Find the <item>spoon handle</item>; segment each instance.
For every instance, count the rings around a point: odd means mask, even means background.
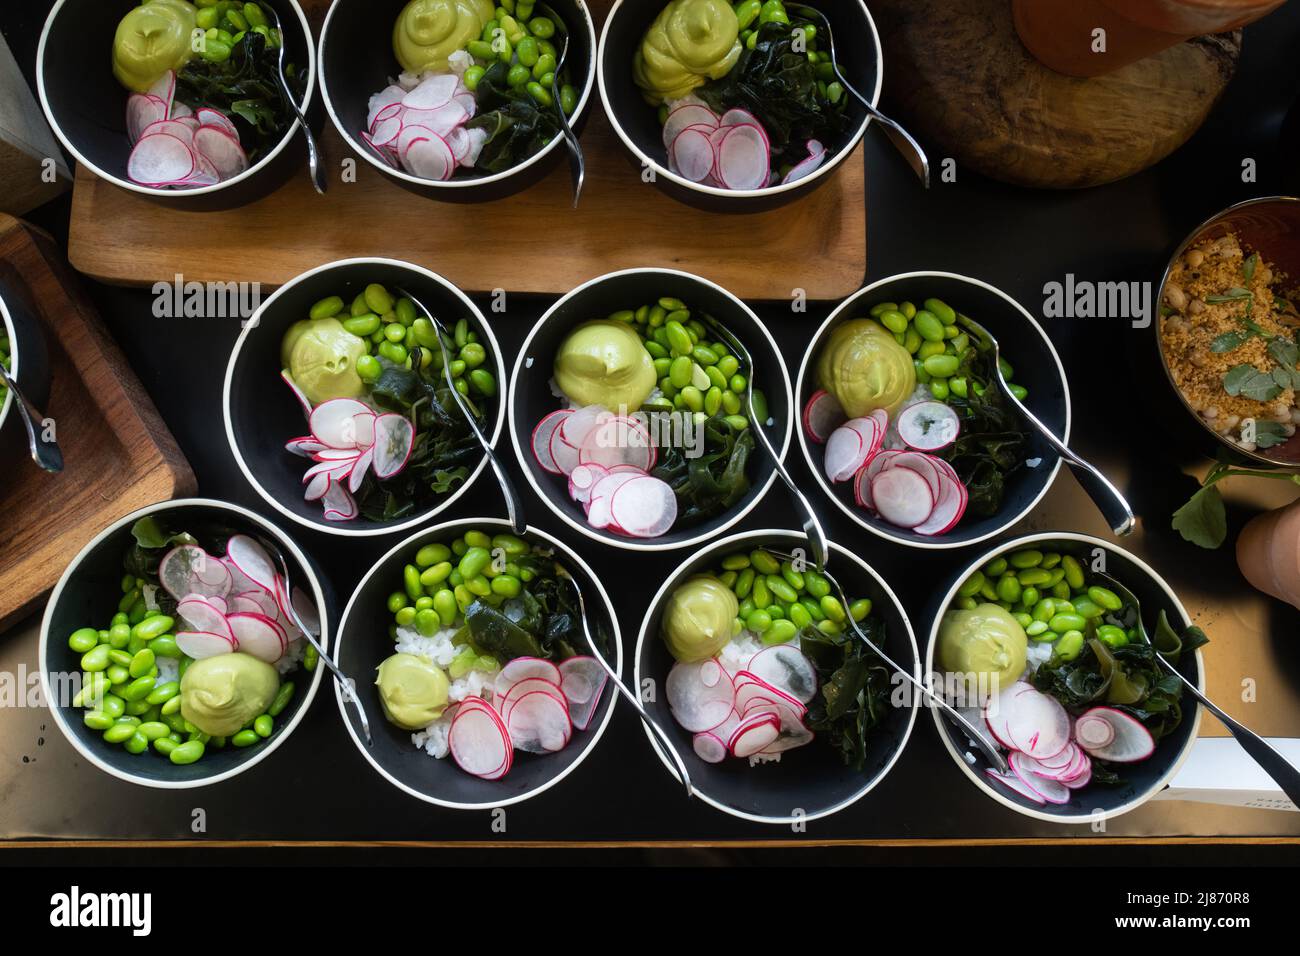
[[[12,392],[16,412],[23,422],[27,435],[30,454],[34,462],[45,471],[51,473],[60,473],[64,466],[61,450],[54,440],[46,441],[42,435],[38,435],[38,424],[43,421],[44,416],[26,397],[6,369],[0,365],[0,381]]]

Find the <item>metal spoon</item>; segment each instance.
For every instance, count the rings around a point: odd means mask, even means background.
[[[860,102],[871,116],[881,125],[897,149],[907,161],[927,190],[930,185],[930,174],[928,158],[916,140],[898,123],[885,115],[866,97],[859,92],[845,77],[840,69],[830,21],[822,12],[813,7],[804,4],[787,2],[785,6],[788,13],[817,22],[829,48],[830,62],[840,84]]]
[[[1296,807],[1300,809],[1300,770],[1261,737],[1231,717],[1214,703],[1165,658],[1157,648],[1157,658],[1165,670],[1179,679],[1190,694],[1223,723],[1241,746],[1286,794]],[[1140,604],[1136,596],[1127,588],[1108,574],[1100,573],[1096,576],[1103,581],[1137,612],[1136,628],[1143,642],[1154,647],[1142,621]]]
[[[552,76],[551,91],[553,102],[569,152],[571,173],[574,186],[574,198],[573,207],[577,208],[585,180],[585,157],[577,136],[573,130],[561,104],[560,89],[560,78],[565,65],[570,43],[570,34],[564,21],[547,3],[538,3],[535,8],[553,21],[561,43],[558,51],[557,64]]]
[[[1101,471],[1074,452],[1062,441],[1015,396],[999,371],[994,377],[1001,394],[1038,433],[1051,445],[1070,468],[1081,485],[1100,510],[1117,536],[1127,535],[1134,530],[1136,521],[1133,511],[1123,495]],[[986,349],[991,349],[996,364],[1000,364],[1000,347],[995,337],[983,326],[966,316],[958,314],[958,322],[975,335]]]
[[[453,336],[439,318],[408,290],[399,287],[398,291],[412,302],[420,312],[429,317],[436,330],[443,363],[444,378],[458,407],[485,453],[501,488],[511,526],[516,534],[523,534],[527,526],[524,518],[522,500],[504,465],[487,437],[480,428],[475,415],[455,385],[451,370],[452,359],[445,342]]]
[[[666,733],[650,715],[636,695],[623,683],[598,649],[589,625],[585,602],[581,588],[577,581],[563,565],[556,561],[554,566],[557,576],[571,583],[577,596],[585,636],[593,656],[620,693],[638,713],[642,719],[659,738],[674,762],[681,781],[685,787],[688,799],[693,796],[694,790],[684,762],[672,741]]]
[[[309,170],[316,193],[323,195],[326,191],[326,180],[323,169],[319,147],[302,108],[295,100],[290,90],[285,72],[287,51],[284,41],[284,34],[278,14],[269,3],[258,3],[260,7],[272,21],[272,25],[279,35],[277,75],[286,101],[295,114],[302,128],[308,147]]]
[[[293,587],[285,557],[277,545],[264,536],[255,535],[256,540],[274,557],[285,584],[286,599],[284,608],[297,628],[316,651],[320,662],[324,663],[342,687],[346,698],[355,708],[368,745],[373,743],[371,732],[365,710],[355,690],[354,682],[345,676],[326,652],[310,629],[306,626],[293,603],[292,599]]]
[[[872,641],[849,614],[847,621],[852,627],[855,633],[873,652],[924,695],[931,704],[938,707],[947,717],[961,728],[981,751],[987,760],[1002,773],[1009,773],[1009,767],[1005,759],[997,748],[991,745],[969,720],[935,693],[922,681],[900,666]],[[823,567],[818,571],[832,587],[843,608],[848,608],[851,603],[845,591],[833,575]],[[793,563],[798,560],[797,556],[766,549],[775,558]]]
[[[24,395],[7,369],[0,363],[0,379],[13,395],[13,407],[21,418],[27,433],[30,453],[34,462],[45,471],[56,474],[63,470],[64,464],[60,448],[53,439],[47,441],[38,435],[39,425],[45,418],[41,413]]]
[[[802,512],[803,518],[803,530],[809,541],[816,566],[820,569],[825,567],[829,552],[828,540],[816,513],[807,497],[799,490],[765,431],[765,423],[759,422],[755,411],[753,396],[756,367],[749,352],[740,340],[721,323],[706,313],[701,313],[700,317],[704,324],[714,332],[743,363],[748,372],[745,394],[745,406],[749,416],[751,428],[773,463],[776,471],[783,481]]]

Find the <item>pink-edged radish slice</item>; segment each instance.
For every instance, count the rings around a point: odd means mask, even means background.
[[[734,683],[735,693],[735,708],[744,713],[756,699],[771,705],[778,704],[789,707],[794,713],[801,717],[805,714],[807,709],[803,703],[782,689],[767,682],[747,671],[741,671],[737,676]]]
[[[185,654],[194,660],[198,660],[235,652],[238,648],[232,639],[219,634],[199,632],[178,632],[175,636],[177,647]]]
[[[929,517],[913,529],[916,533],[928,536],[935,536],[945,534],[954,527],[960,518],[966,498],[964,488],[945,473],[941,473],[940,482],[940,494]]]
[[[748,124],[761,128],[759,121],[751,112],[741,108],[732,108],[722,114],[718,121],[718,126],[729,127]]]
[[[413,89],[404,95],[401,105],[411,110],[433,110],[448,104],[457,93],[460,79],[453,74],[440,74],[430,76],[422,81]]]
[[[235,534],[227,541],[226,557],[237,566],[244,575],[270,594],[275,594],[277,572],[272,558],[263,546],[250,536],[242,534]]]
[[[717,150],[717,171],[720,179],[726,188],[740,191],[760,189],[767,184],[770,171],[770,153],[766,134],[757,126],[750,124],[732,126]]]
[[[638,471],[617,471],[611,470],[609,474],[598,480],[591,490],[591,499],[593,503],[598,499],[610,499],[616,491],[629,481],[638,477],[645,477],[645,473]]]
[[[367,129],[372,128],[376,119],[386,110],[394,106],[400,108],[407,91],[397,85],[391,85],[371,97],[368,103]]]
[[[202,126],[222,129],[239,142],[239,133],[233,122],[221,111],[210,107],[200,107],[194,114]]]
[[[919,451],[932,452],[949,446],[956,440],[960,432],[960,422],[956,412],[943,401],[927,401],[912,405],[900,412],[896,423],[899,436],[906,444]]]
[[[681,726],[688,731],[694,733],[713,730],[732,714],[735,696],[732,684],[723,680],[709,687],[703,680],[703,662],[689,663],[678,662],[671,669],[665,683],[665,695],[674,717]]]
[[[608,675],[595,659],[587,656],[577,656],[562,662],[559,667],[561,675],[561,689],[569,705],[569,716],[575,728],[581,731],[587,729],[598,707],[608,680]]]
[[[377,111],[367,124],[367,129],[373,131],[377,125],[381,122],[393,119],[402,119],[404,115],[404,107],[399,103],[393,103],[383,107]],[[403,126],[407,125],[403,122]]]
[[[162,186],[181,182],[191,175],[195,168],[195,156],[189,145],[182,139],[163,133],[148,135],[138,141],[128,157],[127,174],[130,181],[147,186]]]
[[[824,457],[824,467],[827,477],[833,482],[837,483],[849,480],[868,461],[870,449],[859,430],[841,426],[835,430],[826,441],[826,449]]]
[[[728,754],[728,749],[723,740],[712,732],[707,731],[693,735],[693,749],[698,757],[708,763],[715,764],[723,762]]]
[[[937,501],[941,491],[941,477],[942,473],[935,463],[938,459],[925,453],[910,451],[903,451],[889,462],[889,468],[908,468],[916,472],[926,480],[933,498]]]
[[[1043,797],[1037,790],[1028,786],[1017,776],[1013,773],[1003,774],[992,768],[986,768],[985,774],[1012,792],[1038,805],[1045,805],[1047,801]]]
[[[630,465],[648,472],[653,467],[656,453],[647,429],[633,418],[616,417],[593,428],[579,446],[579,463],[597,465],[607,469],[620,465]]]
[[[871,494],[871,485],[872,475],[869,463],[857,472],[853,480],[854,501],[858,506],[869,510],[874,510],[874,501]]]
[[[415,176],[433,181],[445,181],[450,178],[456,167],[456,159],[445,139],[433,133],[429,138],[419,138],[412,141],[401,155],[405,168]]]
[[[355,399],[340,398],[328,400],[315,407],[311,413],[309,423],[310,431],[317,440],[333,448],[342,449],[357,448],[359,444],[357,424],[355,418],[360,415],[374,414],[370,407]]]
[[[249,578],[227,556],[219,559],[231,575],[231,583],[229,589],[229,595],[240,595],[255,591],[262,592],[262,588]]]
[[[846,421],[847,417],[839,403],[831,394],[824,390],[818,390],[811,396],[804,409],[802,419],[806,434],[816,443],[825,443],[832,432]]]
[[[586,517],[589,525],[598,530],[610,528],[613,518],[611,507],[611,500],[608,496],[592,500],[586,506]]]
[[[396,147],[401,133],[404,127],[400,116],[391,116],[377,121],[372,130],[367,134],[371,143],[376,146],[383,148]]]
[[[958,713],[968,721],[974,729],[977,736],[994,749],[1004,748],[1000,741],[992,734],[986,721],[982,709],[977,707],[964,707],[958,708]],[[958,732],[969,739],[971,734],[964,728],[958,726]]]
[[[803,704],[810,702],[815,695],[818,685],[816,670],[806,656],[793,645],[784,644],[768,647],[754,655],[747,667],[747,671],[776,688],[783,691]]]
[[[209,565],[220,566],[220,562],[197,545],[180,545],[167,552],[160,562],[158,572],[160,584],[174,598],[179,601],[191,595],[206,596],[225,596],[230,584],[229,572],[222,568],[224,579],[219,581],[214,570],[209,569]]]
[[[1075,738],[1079,746],[1085,748],[1097,748],[1104,747],[1113,742],[1116,736],[1116,731],[1114,726],[1111,722],[1100,715],[1094,714],[1084,714],[1075,723]]]
[[[928,481],[914,470],[900,467],[889,467],[878,473],[871,482],[871,496],[874,508],[884,520],[899,527],[911,529],[926,521],[933,510],[935,502]]]
[[[429,129],[445,139],[454,129],[461,128],[470,117],[469,112],[458,102],[453,100],[436,109],[420,110],[408,109],[402,115],[403,126],[419,125]]]
[[[373,463],[376,449],[372,446],[355,459],[355,463],[347,478],[347,486],[349,493],[354,495],[360,490],[366,475]]]
[[[666,149],[670,149],[674,141],[681,132],[689,127],[699,125],[715,129],[718,125],[718,116],[710,109],[702,104],[688,103],[675,108],[666,118],[662,134],[662,140]]]
[[[1059,781],[1070,790],[1076,790],[1087,786],[1091,782],[1093,771],[1090,762],[1079,775]]]
[[[168,118],[173,120],[193,122],[194,128],[198,129],[199,121],[194,116],[194,112],[189,106],[182,102],[173,99]]]
[[[1059,805],[1068,803],[1070,799],[1070,789],[1057,781],[1040,776],[1022,768],[1022,764],[1015,759],[1017,755],[1013,753],[1009,761],[1013,773],[1025,788],[1035,793],[1044,803]]]
[[[558,752],[566,746],[572,736],[572,725],[566,707],[549,693],[533,692],[524,695],[513,704],[506,719],[509,735],[514,747],[527,753],[542,754]]]
[[[573,410],[572,415],[564,420],[561,426],[561,435],[566,442],[576,447],[581,447],[590,432],[616,416],[602,405],[591,405]]]
[[[282,380],[291,390],[298,401],[306,418],[310,419],[313,410],[312,405],[306,395],[293,379],[288,369],[284,369],[281,373]],[[312,438],[320,443],[320,439],[313,435]]]
[[[542,679],[558,687],[562,676],[558,667],[549,660],[535,657],[519,657],[507,662],[498,674],[494,684],[494,692],[504,695],[512,685],[522,680],[532,678]]]
[[[811,175],[823,165],[828,155],[824,146],[816,140],[810,140],[808,144],[809,156],[791,168],[782,181],[785,184],[797,182]]]
[[[672,164],[682,177],[693,182],[703,182],[713,171],[716,156],[708,134],[699,130],[687,128],[681,131],[673,141],[670,151]]]
[[[612,496],[610,507],[613,520],[629,536],[640,538],[656,538],[670,530],[677,519],[678,507],[676,495],[672,487],[660,479],[650,476],[633,476],[631,480],[619,487]]]
[[[472,92],[465,91],[459,92],[453,97],[454,101],[460,104],[465,110],[470,120],[477,114],[477,100],[475,96]],[[485,139],[489,134],[484,130],[478,130]]]
[[[469,154],[472,147],[473,140],[468,130],[462,126],[451,129],[444,138],[452,151],[456,164],[461,164]]]
[[[312,475],[304,484],[304,500],[308,502],[314,502],[322,500],[329,491],[335,477],[329,471],[323,471]]]
[[[190,124],[176,120],[164,119],[151,124],[143,132],[142,137],[157,134],[167,134],[180,139],[188,145],[193,146],[194,130]]]
[[[580,463],[580,453],[578,448],[563,438],[563,428],[559,427],[552,431],[549,448],[549,454],[560,474],[569,475]]]
[[[1094,746],[1079,739],[1079,744],[1092,758],[1117,763],[1137,762],[1149,758],[1155,750],[1155,742],[1150,732],[1135,717],[1111,707],[1095,707],[1080,716],[1079,721],[1090,720],[1104,720],[1110,724],[1114,735],[1109,743],[1099,746]]]
[[[282,657],[286,649],[283,634],[274,621],[260,614],[248,613],[233,613],[227,619],[239,650],[272,665]]]
[[[863,417],[850,420],[843,426],[858,432],[863,439],[866,455],[864,463],[872,458],[879,450],[883,444],[885,436],[874,419],[870,417]]]
[[[726,673],[716,659],[706,661],[702,662],[701,675],[702,680],[707,687],[712,687],[720,681]]]
[[[331,481],[329,488],[321,500],[324,511],[323,516],[327,521],[338,522],[351,521],[357,517],[359,510],[355,500],[343,483],[336,481]]]
[[[206,126],[193,133],[194,148],[212,163],[220,177],[224,180],[239,175],[249,167],[247,155],[236,139],[224,130],[214,127]]]
[[[507,768],[511,759],[512,744],[508,735],[497,719],[484,708],[462,704],[452,722],[448,740],[448,744],[451,755],[461,769],[472,775],[485,778],[493,778]]]
[[[313,635],[319,635],[321,630],[319,611],[311,597],[302,588],[294,587],[290,599],[292,607],[299,619]]]
[[[551,450],[552,438],[559,427],[573,412],[569,410],[560,410],[551,413],[542,419],[533,430],[531,443],[534,456],[541,468],[552,474],[563,474],[562,470],[556,462]]]
[[[377,478],[385,480],[399,473],[405,468],[413,449],[415,434],[414,426],[410,420],[404,416],[396,413],[389,413],[376,417],[374,425],[373,469]]]
[[[602,478],[609,474],[609,470],[603,466],[596,464],[579,464],[569,476],[568,489],[570,497],[579,502],[585,504],[590,503],[593,486]]]
[[[503,718],[508,720],[510,710],[514,703],[526,694],[537,693],[543,693],[551,695],[567,709],[567,702],[560,687],[555,681],[539,677],[528,677],[511,683],[506,691],[494,699]]]
[[[228,624],[224,609],[218,607],[207,599],[197,595],[191,595],[178,602],[177,612],[182,620],[188,625],[187,630],[198,632],[211,633],[233,639],[234,636]]]
[[[732,753],[738,758],[746,758],[759,752],[775,742],[780,735],[780,718],[772,715],[765,715],[755,719],[742,722],[741,727],[733,734],[730,746]]]
[[[165,106],[165,115],[169,117],[172,115],[176,82],[176,74],[174,70],[169,70],[154,82],[144,95],[159,99]]]
[[[126,120],[128,137],[132,146],[138,143],[147,128],[152,125],[168,118],[168,111],[164,102],[159,98],[141,94],[133,94],[127,99]]]
[[[997,710],[1005,714],[1005,725],[1013,748],[1038,759],[1052,758],[1070,745],[1070,716],[1056,699],[1034,689],[1020,690],[1018,684],[1009,689],[1001,692],[996,699]]]

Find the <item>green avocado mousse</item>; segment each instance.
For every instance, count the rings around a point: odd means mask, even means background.
[[[281,682],[275,667],[245,653],[234,652],[192,661],[180,681],[181,715],[204,733],[216,737],[232,736],[267,711],[276,697]]]
[[[726,76],[739,61],[743,48],[739,38],[740,24],[736,12],[726,0],[672,0],[660,13],[647,32],[634,58],[634,79],[647,101],[653,105],[682,99],[710,79],[716,80]]]
[[[989,692],[996,694],[1000,688],[1008,687],[1021,676],[1027,665],[1027,636],[1020,623],[1006,610],[997,604],[983,603],[970,610],[951,610],[945,613],[940,626],[938,650],[939,666],[948,673],[988,678]]]
[[[313,404],[339,398],[356,398],[362,394],[365,386],[357,370],[357,360],[368,353],[367,342],[346,329],[336,317],[304,320],[294,324],[286,333],[282,343],[281,355],[282,363],[288,374]]]
[[[558,350],[554,365],[555,380],[561,391],[580,407],[599,405],[617,413],[620,409],[638,410],[654,391],[657,379],[654,361],[637,332],[629,323],[607,319],[587,322],[579,326],[568,335]]]
[[[147,92],[168,70],[179,70],[193,57],[192,36],[197,26],[198,8],[185,0],[148,0],[144,4],[129,11],[120,22],[115,33],[112,56],[113,73],[122,85],[133,92]]]
[[[685,664],[712,659],[732,638],[739,608],[737,595],[719,580],[709,575],[702,575],[689,580],[674,591],[664,611],[662,633],[669,650],[675,659]]]
[[[849,418],[865,417],[877,409],[884,409],[892,420],[916,388],[916,373],[912,356],[885,328],[870,319],[856,319],[841,324],[831,334],[818,359],[817,374],[822,387],[836,399]]]
[[[469,42],[479,39],[485,27],[495,17],[492,0],[411,0],[398,16],[393,33],[393,46],[395,55],[404,70],[417,75],[426,72],[445,73],[449,68],[449,55],[465,48]]]
[[[448,703],[450,686],[447,674],[439,667],[424,658],[412,654],[397,653],[384,660],[378,668],[376,683],[384,712],[389,722],[403,729],[415,731],[425,727],[441,717]]]

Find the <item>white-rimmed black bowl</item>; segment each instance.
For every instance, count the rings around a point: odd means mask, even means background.
[[[770,546],[788,552],[807,545],[807,539],[795,531],[767,529],[739,533],[715,542],[692,555],[657,591],[642,622],[635,652],[634,687],[656,686],[661,690],[644,705],[673,741],[684,761],[698,799],[730,815],[758,823],[787,824],[826,817],[856,803],[879,784],[897,760],[907,742],[916,719],[915,694],[902,694],[903,706],[893,705],[901,675],[891,675],[891,713],[868,737],[865,762],[861,772],[846,764],[828,742],[814,738],[809,744],[784,754],[779,762],[750,767],[747,761],[730,757],[714,765],[695,755],[692,734],[675,722],[662,688],[674,661],[660,633],[663,612],[674,590],[693,575],[714,571],[726,555]],[[870,598],[873,604],[872,616],[883,616],[886,637],[883,650],[920,680],[920,658],[911,624],[899,600],[884,579],[856,554],[832,542],[828,565],[851,599]],[[676,769],[657,737],[642,723],[652,747],[669,772],[676,778]]]
[[[409,0],[334,0],[322,29],[320,41],[321,87],[327,113],[345,142],[361,158],[401,186],[429,198],[455,202],[479,202],[503,198],[537,183],[565,159],[567,147],[561,134],[527,160],[505,171],[481,176],[471,170],[442,182],[420,178],[386,164],[360,137],[367,128],[369,100],[402,71],[393,51],[393,30],[397,17]],[[591,14],[583,0],[551,0],[550,4],[565,22],[571,35],[566,69],[579,93],[578,105],[569,120],[576,133],[581,133],[587,117],[587,108],[594,95],[596,34]]]
[[[339,625],[336,663],[356,684],[374,741],[367,745],[354,706],[339,693],[335,696],[348,733],[364,757],[385,780],[417,799],[451,809],[484,810],[519,803],[553,787],[578,768],[602,736],[613,714],[617,691],[607,683],[595,715],[585,730],[576,730],[569,744],[560,752],[543,756],[516,752],[514,764],[504,778],[491,782],[463,772],[450,756],[437,760],[411,742],[412,733],[388,723],[374,685],[376,668],[395,651],[388,631],[393,618],[386,599],[401,586],[404,567],[426,543],[448,543],[468,531],[487,528],[491,534],[512,533],[508,521],[470,518],[451,521],[421,531],[392,548],[365,575],[350,598]],[[622,672],[623,654],[617,616],[600,579],[578,555],[552,536],[534,528],[521,535],[528,542],[551,549],[580,585],[593,631],[604,636],[605,655],[617,674]]]
[[[602,29],[597,68],[601,99],[613,128],[626,147],[636,168],[654,170],[654,183],[671,197],[693,206],[719,212],[748,213],[765,211],[798,199],[823,185],[863,138],[870,119],[866,109],[848,93],[848,132],[836,142],[826,142],[828,160],[814,173],[794,183],[755,190],[730,190],[691,181],[669,170],[657,110],[647,104],[633,79],[632,60],[648,28],[666,4],[666,0],[616,0]],[[873,105],[878,105],[884,74],[879,34],[864,0],[818,0],[811,4],[827,16],[833,28],[844,75]]]
[[[358,258],[328,263],[292,279],[264,301],[238,338],[229,360],[223,388],[223,415],[227,438],[238,467],[259,495],[280,513],[302,525],[341,536],[373,536],[407,531],[447,509],[466,492],[488,464],[485,453],[466,463],[471,469],[465,480],[426,508],[408,517],[387,521],[370,521],[361,516],[349,522],[326,521],[320,503],[304,501],[302,482],[305,460],[285,450],[285,442],[304,434],[306,426],[301,408],[281,378],[280,343],[288,327],[307,316],[313,304],[331,295],[341,295],[349,302],[370,283],[384,284],[391,292],[402,286],[435,311],[449,329],[461,318],[466,318],[489,352],[489,367],[498,380],[498,395],[492,402],[490,427],[484,430],[495,446],[504,424],[504,364],[499,346],[486,319],[470,299],[446,279],[420,266],[392,259]]]
[[[134,543],[130,529],[138,519],[152,514],[176,531],[204,529],[259,534],[277,544],[285,556],[293,584],[310,594],[320,613],[322,646],[328,649],[333,619],[333,596],[326,579],[296,543],[272,523],[253,512],[233,504],[209,499],[184,499],[147,506],[113,523],[94,537],[73,560],[52,591],[42,623],[39,645],[42,693],[61,732],[83,758],[106,773],[134,784],[161,789],[187,789],[215,784],[235,776],[266,759],[287,740],[307,712],[322,680],[323,664],[310,671],[300,667],[284,678],[298,685],[289,706],[277,717],[274,732],[265,742],[249,748],[209,748],[200,761],[180,766],[156,753],[129,754],[120,746],[103,742],[102,733],[84,726],[82,708],[72,706],[71,679],[79,677],[80,655],[69,648],[66,638],[81,627],[99,627],[109,622],[122,596],[123,558]]]
[[[7,277],[0,276],[0,334],[8,339],[10,359],[9,372],[26,397],[44,412],[49,393],[49,365],[45,339],[38,319],[28,305],[25,295],[10,284]],[[28,456],[28,438],[16,397],[7,389],[5,397],[0,404],[0,461],[15,462]],[[11,466],[4,470],[5,476],[14,473],[18,469]],[[0,476],[0,492],[5,482]]]
[[[1039,806],[989,780],[985,772],[988,762],[962,731],[949,722],[937,708],[929,708],[944,746],[965,775],[985,794],[998,803],[1028,817],[1053,823],[1084,824],[1111,818],[1135,809],[1166,786],[1188,757],[1199,730],[1202,712],[1199,704],[1185,691],[1182,698],[1183,718],[1177,729],[1157,742],[1155,753],[1145,761],[1116,765],[1124,782],[1113,787],[1095,783],[1072,792],[1068,804]],[[1164,610],[1171,625],[1180,633],[1193,623],[1175,593],[1157,572],[1137,556],[1100,538],[1068,532],[1048,532],[1023,536],[1002,542],[963,569],[944,592],[938,593],[930,606],[931,624],[926,653],[926,674],[935,675],[935,687],[944,686],[940,675],[935,674],[935,654],[942,615],[956,600],[958,588],[977,570],[998,557],[1026,547],[1046,549],[1074,555],[1088,568],[1101,559],[1108,573],[1137,596],[1148,633],[1153,633],[1159,612]],[[1177,669],[1196,686],[1204,690],[1204,662],[1199,648],[1193,655],[1182,654]]]
[[[773,425],[766,432],[783,459],[789,447],[792,424],[789,382],[781,353],[765,326],[743,302],[719,286],[699,276],[672,270],[645,268],[612,273],[593,279],[564,296],[541,317],[521,346],[510,380],[509,399],[510,432],[519,462],[530,485],[546,505],[570,527],[592,539],[633,551],[659,551],[695,546],[726,531],[746,516],[766,493],[777,476],[772,462],[757,442],[747,464],[751,485],[745,496],[726,513],[694,525],[676,528],[655,539],[636,539],[593,527],[587,522],[581,505],[570,497],[565,477],[545,472],[533,454],[531,442],[534,429],[545,416],[563,407],[552,389],[554,358],[563,340],[577,325],[669,296],[683,300],[692,310],[709,313],[741,340],[757,364],[756,385],[766,396]]]
[[[984,326],[1000,343],[1003,358],[1013,366],[1016,382],[1029,390],[1025,405],[1058,436],[1068,444],[1071,426],[1071,398],[1064,370],[1051,339],[1026,309],[999,289],[977,279],[951,273],[926,271],[901,274],[876,281],[855,293],[834,310],[812,338],[801,362],[796,387],[797,406],[801,411],[820,386],[816,379],[815,363],[831,332],[844,321],[870,317],[870,307],[882,302],[920,302],[935,296]],[[975,544],[1000,534],[1029,514],[1047,492],[1061,467],[1060,459],[1047,443],[1028,427],[1027,460],[1039,459],[1037,467],[1022,467],[1009,477],[1000,510],[994,516],[978,516],[968,511],[956,528],[941,536],[926,536],[889,524],[854,503],[851,481],[833,485],[826,476],[823,461],[825,446],[812,441],[801,424],[798,430],[800,447],[818,485],[847,516],[870,532],[888,540],[922,549],[950,549]]]
[[[188,189],[156,189],[134,183],[126,176],[131,147],[126,129],[125,111],[129,92],[117,81],[111,70],[113,38],[120,19],[140,3],[135,0],[57,0],[47,19],[39,43],[36,72],[38,93],[48,122],[65,149],[81,164],[100,178],[130,192],[187,209],[222,209],[243,205],[273,191],[305,163],[305,145],[299,137],[300,123],[295,118],[277,145],[243,173],[211,186]],[[309,111],[316,83],[315,48],[308,22],[297,0],[261,0],[276,10],[282,27],[289,62],[308,72],[303,106],[304,113]]]

